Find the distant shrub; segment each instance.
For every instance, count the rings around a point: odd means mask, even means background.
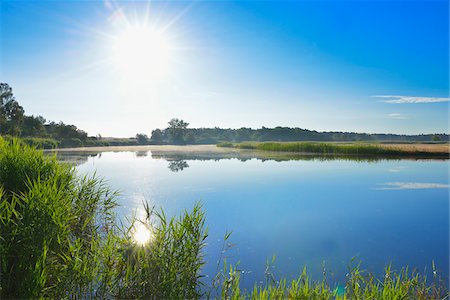
[[[227,147],[229,148],[234,146],[234,144],[230,142],[220,142],[222,143],[218,143],[217,146],[218,147]]]
[[[64,148],[73,147],[81,147],[83,146],[83,142],[78,138],[71,138],[69,139],[65,139],[61,140],[60,145],[60,147]]]
[[[58,147],[59,145],[58,141],[54,139],[44,138],[23,138],[21,139],[25,144],[41,149],[54,149]]]

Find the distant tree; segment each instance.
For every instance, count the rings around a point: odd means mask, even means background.
[[[159,144],[163,143],[164,140],[163,131],[159,129],[156,129],[152,131],[151,137],[151,141],[154,143]]]
[[[80,130],[76,127],[77,126],[64,124],[63,122],[55,123],[56,122],[51,122],[49,123],[44,125],[49,136],[55,139],[60,140],[74,139],[78,139],[84,143],[87,139],[88,136],[86,132]]]
[[[21,134],[20,133],[22,128],[22,124],[24,119],[24,110],[22,106],[20,106],[18,102],[14,100],[12,100],[5,103],[4,107],[6,118],[6,133],[12,135],[16,136]]]
[[[195,137],[193,133],[189,131],[185,134],[184,139],[186,144],[195,144]]]
[[[19,135],[21,131],[21,128],[24,117],[24,110],[22,106],[16,101],[11,88],[7,83],[0,83],[0,133],[3,134]]]
[[[243,128],[245,127],[238,129],[236,132],[235,138],[236,142],[249,141],[253,139],[251,139],[252,133],[252,129],[250,128]]]
[[[22,129],[21,135],[25,137],[43,137],[46,135],[46,131],[44,126],[45,122],[44,118],[40,116],[36,117],[32,115],[33,116],[24,116],[23,124]]]
[[[180,119],[174,118],[168,122],[169,127],[166,130],[168,134],[168,142],[172,144],[185,144],[186,142],[184,135],[185,135],[187,126],[190,124]]]
[[[432,141],[436,142],[441,141],[441,137],[438,135],[433,135],[432,137]]]
[[[169,129],[186,129],[189,124],[190,123],[185,122],[181,119],[176,118],[172,118],[168,123],[169,127]]]
[[[136,139],[138,143],[139,144],[141,145],[148,144],[148,136],[145,134],[139,133],[137,134],[136,135]]]

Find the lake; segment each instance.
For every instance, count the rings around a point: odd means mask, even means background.
[[[380,274],[389,262],[396,269],[406,265],[429,274],[433,260],[442,274],[448,279],[449,268],[449,160],[354,160],[326,157],[266,157],[260,153],[248,151],[210,151],[212,146],[206,146],[198,151],[187,151],[182,147],[150,147],[132,148],[139,151],[114,151],[109,150],[84,152],[59,152],[59,159],[75,162],[81,174],[96,174],[105,179],[112,189],[120,191],[118,216],[121,220],[133,213],[142,214],[142,201],[164,209],[168,216],[179,214],[185,209],[190,209],[200,200],[206,213],[209,233],[204,273],[210,280],[217,272],[217,262],[224,246],[223,235],[230,230],[232,234],[222,256],[230,263],[239,263],[244,287],[251,288],[253,283],[265,280],[266,262],[276,255],[275,264],[268,269],[277,278],[283,277],[292,278],[298,276],[305,265],[316,279],[321,279],[324,267],[328,278],[343,282],[352,258],[362,262],[362,268]]]

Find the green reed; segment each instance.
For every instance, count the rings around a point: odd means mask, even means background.
[[[433,264],[433,278],[428,282],[427,276],[421,276],[415,271],[409,271],[408,268],[403,268],[399,271],[393,271],[390,265],[385,268],[384,276],[380,279],[375,278],[371,273],[361,269],[360,265],[350,266],[346,277],[346,281],[342,285],[334,284],[330,284],[325,273],[322,280],[314,281],[308,273],[305,267],[299,277],[289,282],[285,279],[277,281],[272,278],[263,285],[254,285],[253,289],[249,291],[240,288],[241,271],[236,267],[224,265],[223,274],[221,299],[250,299],[254,300],[259,299],[292,299],[305,300],[310,299],[319,300],[327,300],[331,299],[340,300],[354,299],[369,300],[395,300],[406,299],[425,300],[448,299],[450,296],[448,289],[442,279],[438,276]]]
[[[114,213],[116,194],[95,177],[80,177],[70,165],[58,163],[54,157],[44,157],[43,153],[16,140],[6,142],[0,138],[0,298],[87,298],[198,298],[200,294],[200,270],[203,264],[203,248],[206,237],[203,212],[198,204],[191,212],[186,212],[179,218],[167,219],[163,212],[154,212],[146,206],[146,218],[142,220],[134,219],[130,227],[118,226]],[[132,239],[133,227],[139,221],[151,227],[152,239],[145,245],[138,244]]]

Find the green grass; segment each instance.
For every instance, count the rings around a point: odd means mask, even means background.
[[[71,165],[58,163],[55,157],[44,157],[43,153],[17,140],[6,141],[0,138],[0,299],[18,298],[81,299],[186,299],[211,298],[238,299],[442,299],[448,295],[448,290],[436,274],[431,281],[405,269],[396,273],[387,268],[385,276],[379,280],[357,267],[349,269],[347,281],[340,286],[328,284],[328,280],[315,281],[304,271],[297,280],[290,282],[282,279],[277,282],[271,275],[264,286],[256,286],[251,292],[240,288],[240,272],[236,267],[226,267],[216,275],[213,286],[205,286],[202,280],[201,269],[204,264],[204,248],[207,236],[204,213],[199,205],[175,218],[167,218],[163,211],[156,211],[144,204],[145,217],[141,218],[131,217],[129,226],[119,226],[114,213],[116,193],[112,192],[102,181],[94,177],[79,176]],[[133,239],[134,231],[139,226],[146,228],[151,234],[150,242],[141,245]],[[224,242],[230,237],[226,234]]]
[[[44,138],[30,137],[26,137],[24,138],[20,138],[21,142],[27,145],[40,149],[53,149],[57,148],[61,145],[60,144],[57,140],[50,138]],[[12,141],[14,138],[10,136],[4,136],[3,138],[8,141]]]
[[[346,282],[341,285],[336,284],[330,285],[325,273],[323,279],[315,282],[308,273],[305,267],[299,277],[289,282],[285,278],[278,281],[269,275],[264,285],[255,285],[251,291],[247,291],[240,288],[240,270],[232,266],[228,267],[225,266],[222,275],[220,298],[225,299],[312,299],[319,299],[323,300],[334,299],[338,300],[351,299],[377,300],[424,299],[448,299],[449,295],[448,290],[445,285],[438,276],[434,276],[429,283],[427,278],[405,268],[397,272],[392,270],[391,266],[386,267],[384,276],[380,279],[375,278],[372,274],[361,269],[359,264],[349,268]]]
[[[426,156],[435,157],[448,156],[448,154],[438,153],[426,153],[402,150],[398,149],[387,149],[374,144],[356,143],[349,144],[335,143],[309,142],[243,142],[241,143],[221,143],[216,145],[219,147],[225,147],[241,149],[246,149],[277,152],[296,153],[304,153],[327,155],[359,156],[362,157],[391,157],[414,156]]]
[[[206,236],[204,225],[204,215],[199,206],[176,219],[167,219],[163,212],[154,212],[147,206],[144,220],[132,219],[132,225],[127,227],[119,226],[114,216],[115,196],[100,180],[93,177],[79,177],[71,166],[58,163],[54,157],[44,157],[43,153],[16,140],[6,142],[0,138],[0,298],[127,298],[198,298],[200,294],[200,269],[203,264],[202,250]],[[133,238],[133,225],[139,222],[152,229],[152,242],[144,246],[136,244]]]

